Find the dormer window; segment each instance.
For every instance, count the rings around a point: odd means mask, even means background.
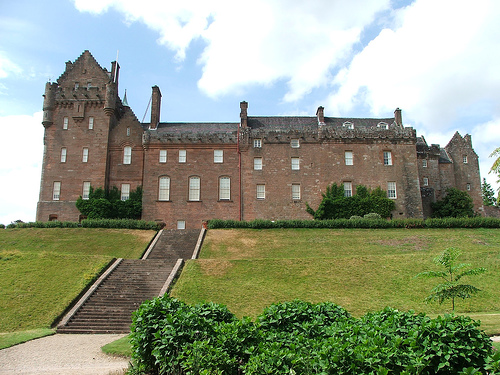
[[[348,129],[354,129],[354,124],[351,122],[347,121],[343,123],[343,126]]]
[[[377,127],[381,129],[386,130],[390,127],[389,126],[388,124],[384,122],[379,122],[381,123],[378,123]]]
[[[292,148],[299,148],[300,146],[300,144],[299,139],[291,139],[291,140],[290,144]]]

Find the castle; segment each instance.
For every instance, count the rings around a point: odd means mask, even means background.
[[[149,123],[141,123],[125,101],[118,97],[119,64],[113,62],[110,71],[100,66],[88,50],[75,61],[66,63],[66,69],[56,82],[46,84],[43,104],[44,150],[39,202],[37,208],[37,220],[77,221],[82,218],[74,203],[79,197],[88,198],[90,187],[119,187],[123,200],[140,185],[143,189],[143,219],[163,221],[169,229],[199,228],[204,221],[215,218],[241,220],[266,219],[312,219],[306,211],[306,202],[316,209],[326,188],[331,183],[343,184],[346,196],[354,194],[357,185],[386,189],[388,198],[394,199],[396,206],[392,218],[422,218],[431,215],[430,203],[443,197],[446,188],[453,187],[468,191],[478,212],[482,211],[481,185],[478,160],[469,135],[463,137],[457,132],[445,148],[430,144],[411,127],[404,127],[400,108],[395,110],[393,118],[326,118],[323,107],[318,108],[315,116],[290,116],[262,117],[248,115],[248,103],[241,101],[239,121],[230,123],[182,123],[160,122],[161,93],[157,86],[152,87],[151,118]]]

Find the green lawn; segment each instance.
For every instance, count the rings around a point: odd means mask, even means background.
[[[0,332],[15,332],[49,327],[79,293],[101,270],[113,258],[139,258],[156,232],[152,231],[74,228],[64,228],[41,229],[29,228],[31,229],[10,229],[0,230]]]
[[[492,315],[500,311],[500,229],[391,229],[369,230],[354,229],[338,230],[316,229],[224,230],[209,230],[200,254],[200,259],[188,261],[171,294],[188,303],[211,301],[224,304],[239,317],[246,316],[255,317],[267,306],[275,302],[292,300],[297,298],[312,302],[332,301],[344,307],[352,314],[357,316],[389,306],[403,310],[411,309],[432,314],[449,313],[450,304],[425,304],[423,300],[437,281],[412,278],[418,273],[436,268],[432,259],[448,247],[456,247],[463,252],[459,262],[470,263],[475,267],[486,267],[489,272],[471,279],[472,284],[483,290],[480,294],[466,301],[457,301],[457,312],[476,316],[485,323],[483,328],[490,333],[500,333],[500,315]]]

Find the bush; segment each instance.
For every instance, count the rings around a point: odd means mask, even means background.
[[[142,187],[138,185],[137,189],[130,192],[129,199],[122,201],[120,192],[116,186],[106,191],[101,188],[94,189],[90,186],[89,198],[84,200],[81,196],[77,199],[76,206],[80,213],[90,219],[140,219],[142,212]]]
[[[478,329],[479,324],[468,317],[449,315],[432,319],[423,314],[416,314],[412,311],[402,312],[389,308],[355,319],[339,306],[332,303],[314,304],[297,300],[268,306],[253,324],[248,318],[237,320],[224,306],[208,303],[190,306],[166,295],[144,303],[133,315],[131,339],[132,347],[132,372],[138,374],[305,374],[319,373],[326,374],[385,374],[389,373],[458,374],[465,368],[480,371],[497,368],[499,359],[492,356],[491,339]]]
[[[454,218],[471,217],[475,217],[473,201],[469,194],[465,191],[462,191],[455,188],[447,188],[445,197],[441,200],[431,204],[431,207],[433,211],[432,217],[437,218],[456,217]]]

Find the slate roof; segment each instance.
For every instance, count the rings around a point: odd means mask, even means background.
[[[318,120],[316,116],[280,116],[258,117],[248,116],[248,126],[253,129],[259,129],[273,131],[300,130],[306,129],[309,130],[314,130],[318,128]],[[325,126],[330,127],[338,127],[343,126],[344,123],[349,122],[353,124],[355,129],[358,128],[376,128],[378,124],[382,122],[387,123],[390,127],[394,122],[394,118],[343,118],[325,117]]]
[[[201,134],[224,133],[236,133],[240,123],[159,123],[157,129],[157,133],[176,134]]]

